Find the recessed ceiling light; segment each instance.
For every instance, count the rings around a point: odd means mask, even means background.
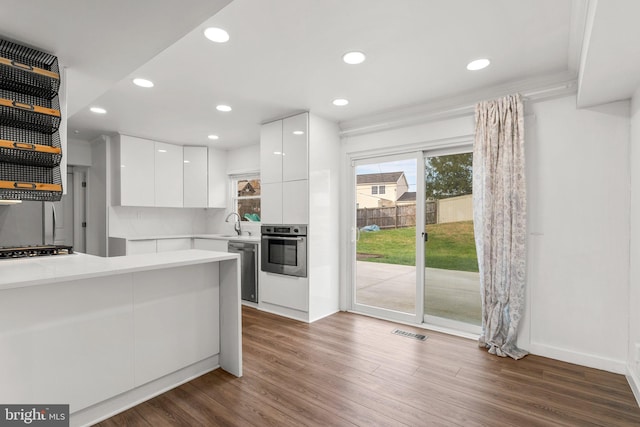
[[[218,135],[210,134],[212,135],[208,135],[208,139],[213,140],[218,140],[219,138],[219,136]]]
[[[164,149],[159,149],[158,152],[162,153],[166,153],[168,151]]]
[[[485,58],[481,59],[478,59],[471,62],[467,65],[467,70],[473,71],[480,70],[485,68],[490,65],[490,60]]]
[[[80,131],[76,129],[75,131],[74,129],[74,134],[80,134]]]
[[[365,61],[366,57],[364,53],[362,52],[357,51],[354,51],[346,53],[343,56],[343,61],[348,64],[353,65],[359,64]]]
[[[136,78],[132,80],[134,84],[140,87],[146,88],[150,88],[154,86],[154,83],[151,81],[146,79],[140,78]]]
[[[210,28],[205,29],[204,33],[205,37],[214,42],[219,43],[226,43],[229,39],[229,34],[224,30],[220,28],[212,27],[208,27]]]
[[[346,106],[349,102],[348,100],[344,99],[337,99],[333,100],[333,105],[338,106]]]
[[[185,160],[184,159],[183,163],[187,164],[191,162],[189,160]]]
[[[99,107],[92,107],[91,106],[90,111],[97,114],[106,114],[107,111],[103,108]]]
[[[219,111],[224,112],[228,112],[232,110],[231,106],[225,105],[220,104],[222,105],[217,105],[216,108]]]
[[[304,131],[298,130],[297,131],[293,131],[293,134],[296,135],[303,135],[304,133]]]

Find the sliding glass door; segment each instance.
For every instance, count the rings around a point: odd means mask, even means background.
[[[413,323],[421,321],[422,299],[421,279],[416,264],[419,247],[417,237],[421,214],[416,203],[417,186],[422,167],[420,158],[417,154],[363,160],[354,164],[355,223],[354,242],[354,281],[355,285],[353,295],[355,310],[396,320],[409,321]]]
[[[472,201],[472,168],[470,151],[458,148],[454,150],[423,152],[356,160],[353,164],[353,222],[352,251],[353,266],[352,308],[356,311],[395,320],[417,323],[425,323],[470,332],[479,332],[480,318],[480,303],[479,280],[473,230]]]
[[[424,191],[426,240],[425,244],[424,261],[425,268],[424,297],[425,322],[469,332],[478,332],[481,325],[481,305],[479,285],[479,277],[473,225],[472,184],[472,153],[440,154],[427,152],[424,157],[425,171],[425,182]]]

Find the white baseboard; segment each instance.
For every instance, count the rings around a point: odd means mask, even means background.
[[[73,413],[70,416],[70,426],[89,426],[104,420],[152,398],[215,369],[219,368],[219,356],[215,355],[189,366],[153,381],[109,399],[89,407]]]
[[[640,378],[632,372],[631,368],[627,366],[627,371],[626,376],[627,380],[634,395],[639,406],[640,406]]]
[[[526,350],[532,354],[562,361],[569,363],[576,364],[623,375],[627,372],[626,361],[613,359],[599,356],[591,354],[578,352],[556,347],[538,343],[532,342]]]

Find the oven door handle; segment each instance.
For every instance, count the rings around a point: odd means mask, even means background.
[[[290,237],[270,236],[264,236],[263,238],[267,240],[278,240],[297,241],[302,241],[306,238],[302,237]]]

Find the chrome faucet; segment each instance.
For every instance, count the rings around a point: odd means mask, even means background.
[[[230,218],[234,215],[238,218],[234,224],[234,229],[238,235],[239,237],[241,234],[241,219],[240,215],[236,212],[232,212],[226,217],[225,222],[229,222]]]

